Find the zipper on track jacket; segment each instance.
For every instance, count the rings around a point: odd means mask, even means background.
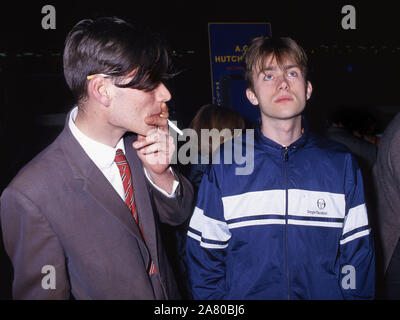
[[[285,147],[284,152],[283,159],[283,163],[285,179],[285,244],[286,266],[286,270],[287,288],[288,292],[287,295],[287,299],[290,300],[290,282],[289,273],[288,252],[288,178],[287,173],[288,151],[289,151],[288,147]]]

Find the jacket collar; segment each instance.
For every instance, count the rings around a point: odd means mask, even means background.
[[[255,130],[255,139],[268,149],[276,151],[280,151],[285,148],[285,147],[263,135],[261,131],[261,122],[259,122],[256,127]],[[310,131],[308,123],[303,114],[302,116],[302,134],[300,138],[295,141],[290,145],[288,147],[289,150],[293,150],[298,149],[304,146],[308,140]]]

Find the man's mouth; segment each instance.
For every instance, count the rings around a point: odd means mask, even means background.
[[[275,101],[275,103],[281,103],[291,101],[293,101],[293,98],[289,96],[282,96],[278,98]]]

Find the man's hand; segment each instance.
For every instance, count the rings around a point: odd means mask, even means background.
[[[133,144],[133,146],[137,151],[138,156],[150,175],[154,183],[169,193],[171,193],[173,182],[175,179],[169,168],[172,157],[175,151],[175,146],[174,139],[169,135],[168,124],[166,119],[168,116],[168,109],[165,103],[161,107],[162,113],[155,115],[145,118],[145,123],[156,128],[149,130],[146,136],[138,135],[138,139]]]
[[[159,128],[149,131],[147,136],[138,135],[138,139],[133,143],[133,147],[137,150],[138,155],[147,170],[151,173],[159,175],[163,174],[168,168],[173,154],[175,150],[175,144],[173,138],[169,134],[169,132]]]

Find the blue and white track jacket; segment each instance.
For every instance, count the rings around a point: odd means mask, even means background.
[[[221,149],[221,164],[211,164],[200,185],[197,203],[190,222],[186,246],[190,281],[194,298],[201,299],[374,299],[375,281],[374,249],[367,215],[361,173],[353,157],[344,146],[312,134],[306,128],[302,137],[287,148],[281,146],[262,135],[256,128],[254,143],[254,171],[248,175],[235,175],[235,169],[241,164],[223,164],[223,149]],[[246,140],[244,135],[240,141],[244,151]]]

